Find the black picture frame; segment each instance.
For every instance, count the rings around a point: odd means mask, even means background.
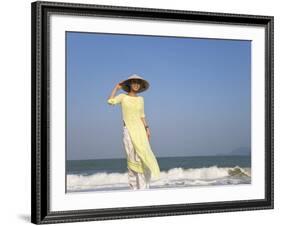
[[[273,129],[274,125],[273,110],[273,69],[274,47],[273,43],[274,27],[274,16],[236,14],[209,12],[176,10],[166,9],[129,7],[121,6],[67,3],[59,2],[45,2],[37,1],[31,3],[31,13],[32,17],[31,24],[32,28],[31,32],[32,52],[32,124],[32,146],[31,155],[32,159],[31,172],[32,179],[31,184],[31,222],[37,224],[56,223],[86,221],[147,217],[193,214],[235,211],[243,211],[267,209],[273,209],[274,205],[273,188],[274,188],[273,165]],[[265,187],[265,199],[219,202],[211,202],[191,204],[181,204],[135,207],[131,207],[62,211],[50,212],[50,181],[49,166],[50,162],[49,153],[50,142],[49,135],[50,124],[49,117],[50,104],[49,99],[50,82],[49,78],[48,45],[48,12],[60,14],[70,13],[75,14],[100,15],[104,16],[134,18],[136,17],[154,20],[170,20],[205,23],[214,23],[252,26],[252,25],[265,27],[265,94]]]

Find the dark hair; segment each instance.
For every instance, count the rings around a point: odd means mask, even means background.
[[[132,91],[131,90],[131,81],[130,80],[126,82],[125,84],[126,88],[127,86],[129,91],[128,92]]]

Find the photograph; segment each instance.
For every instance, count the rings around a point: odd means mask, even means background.
[[[274,208],[273,147],[273,64],[274,16],[268,15],[133,7],[111,5],[34,1],[31,5],[31,128],[31,222],[36,224],[49,223],[60,223],[131,218],[257,210]]]
[[[67,192],[155,189],[182,187],[241,185],[251,184],[251,40],[218,39],[115,34],[80,32],[66,32],[66,39],[66,144],[66,176]]]

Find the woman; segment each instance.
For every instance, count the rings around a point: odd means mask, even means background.
[[[153,153],[149,142],[150,138],[150,131],[145,119],[144,106],[144,97],[135,95],[148,89],[149,83],[141,77],[133,73],[128,79],[121,82],[116,85],[107,101],[111,105],[121,104],[123,120],[123,143],[126,151],[129,185],[132,190],[149,188],[151,179],[160,179],[160,170],[156,159]],[[122,88],[127,94],[122,93],[116,96],[115,95],[117,91]]]

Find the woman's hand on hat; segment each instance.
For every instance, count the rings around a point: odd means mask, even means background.
[[[116,85],[117,89],[121,89],[122,87],[122,83],[126,80],[124,80],[120,82]]]

